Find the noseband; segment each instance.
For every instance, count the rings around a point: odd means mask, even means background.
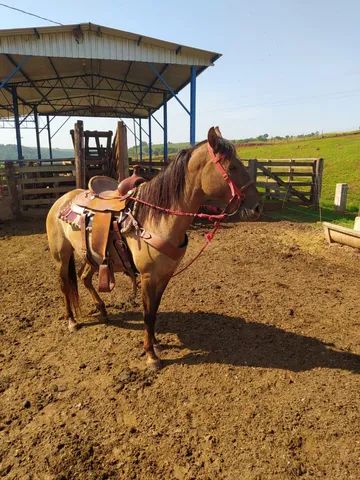
[[[216,168],[230,188],[231,194],[232,195],[224,211],[226,211],[229,206],[234,200],[238,200],[239,204],[239,208],[244,200],[246,195],[245,196],[245,191],[253,182],[251,180],[243,186],[239,188],[232,180],[225,169],[221,163],[221,161],[225,159],[225,155],[215,154],[212,148],[209,143],[207,143],[209,155]]]

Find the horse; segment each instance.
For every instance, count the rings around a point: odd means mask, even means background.
[[[200,208],[210,198],[223,207],[226,214],[232,214],[240,210],[243,217],[249,218],[260,215],[261,209],[260,197],[245,167],[237,157],[235,148],[231,142],[223,138],[218,127],[210,127],[207,140],[178,153],[165,169],[152,179],[138,187],[135,200],[137,200],[136,222],[141,228],[131,228],[123,235],[132,257],[132,261],[140,277],[144,327],[144,348],[147,366],[156,370],[162,365],[159,356],[160,346],[155,336],[156,315],[163,293],[176,270],[186,250],[187,240],[186,232]],[[46,219],[46,226],[50,252],[56,263],[61,289],[65,302],[66,318],[71,332],[80,326],[76,320],[81,318],[74,253],[80,256],[82,249],[81,232],[59,218],[59,212],[73,201],[82,190],[78,189],[66,193],[53,204]],[[97,268],[87,264],[80,277],[93,299],[96,307],[105,322],[107,317],[106,307],[93,285],[91,280]],[[165,250],[147,242],[141,233],[150,231],[167,246]],[[170,255],[175,251],[177,255]]]

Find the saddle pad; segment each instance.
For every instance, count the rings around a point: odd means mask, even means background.
[[[121,199],[117,198],[111,199],[103,199],[95,197],[93,193],[89,191],[85,191],[80,193],[74,198],[73,203],[81,207],[88,208],[86,209],[101,212],[119,212],[125,209],[127,203],[127,199]]]

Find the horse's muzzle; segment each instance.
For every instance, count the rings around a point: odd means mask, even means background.
[[[255,221],[259,219],[261,215],[263,210],[263,205],[260,203],[256,203],[252,208],[248,208],[242,205],[241,205],[239,210],[241,218],[247,220],[253,220]]]

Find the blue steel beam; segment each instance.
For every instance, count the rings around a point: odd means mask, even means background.
[[[152,132],[151,117],[152,117],[150,112],[149,111],[148,124],[148,147],[149,159],[150,165],[152,162]]]
[[[159,125],[162,130],[164,130],[164,126],[158,121],[154,115],[151,115],[151,116],[155,122]]]
[[[165,64],[160,73],[158,72],[152,64],[150,64],[148,65],[154,69],[155,70],[153,70],[156,75],[155,79],[153,81],[147,88],[145,92],[141,98],[140,97],[139,102],[133,110],[133,112],[135,111],[138,106],[142,104],[143,101],[146,96],[151,90],[154,86],[156,82],[158,79],[159,75],[161,76],[169,66],[168,64]]]
[[[191,145],[195,145],[196,125],[196,67],[192,65],[191,69],[191,73],[190,96],[190,141]]]
[[[164,72],[158,72],[154,65],[150,63],[149,62],[149,66],[151,70],[155,73],[157,77],[169,91],[171,94],[178,102],[189,115],[191,115],[190,111],[188,109],[184,104],[178,97],[176,93],[163,77],[162,74]]]
[[[149,135],[147,131],[141,126],[141,129],[144,134],[149,137]],[[136,124],[140,127],[140,124],[138,120],[136,118],[135,120]]]
[[[71,117],[69,116],[61,125],[51,136],[51,139],[54,138],[54,137],[62,128],[70,119]]]
[[[51,137],[50,126],[49,115],[46,115],[47,123],[48,138],[49,150],[49,154],[51,160],[53,158],[52,151]]]
[[[167,97],[165,93],[164,95],[163,110],[163,122],[164,128],[163,132],[164,136],[163,147],[163,151],[164,161],[167,162],[168,160],[168,140],[167,111]]]
[[[143,158],[143,151],[142,136],[142,132],[141,117],[139,120],[139,136],[140,154],[140,162],[142,162]]]
[[[41,155],[40,138],[39,130],[38,115],[37,107],[35,105],[34,108],[34,117],[35,129],[36,139],[37,149],[38,159],[41,159]]]
[[[25,58],[23,61],[16,65],[14,69],[0,84],[0,89],[6,87],[9,82],[16,74],[21,68],[29,59],[30,58]]]
[[[22,160],[23,158],[21,139],[20,127],[19,116],[18,103],[17,90],[15,86],[11,87],[13,103],[14,120],[15,126],[17,144],[17,148],[18,160]]]

